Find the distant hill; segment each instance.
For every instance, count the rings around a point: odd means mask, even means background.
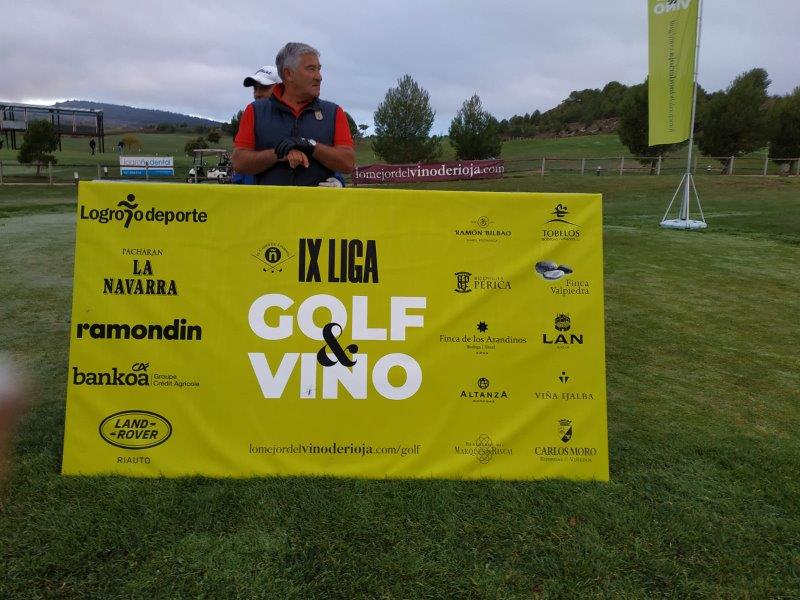
[[[104,124],[107,129],[124,128],[131,128],[138,129],[165,123],[178,127],[185,123],[187,127],[206,126],[221,126],[219,122],[203,118],[183,114],[160,110],[81,100],[68,100],[63,102],[58,102],[54,106],[60,108],[74,108],[102,110],[104,114]]]

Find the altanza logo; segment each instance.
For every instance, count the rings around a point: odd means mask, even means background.
[[[196,209],[180,211],[168,210],[160,210],[153,207],[146,210],[139,209],[139,205],[136,201],[134,194],[129,194],[126,199],[117,203],[118,208],[88,209],[83,205],[80,206],[80,220],[92,220],[104,224],[112,222],[119,222],[123,223],[124,228],[128,228],[132,222],[152,222],[161,223],[165,226],[175,223],[205,223],[208,217],[207,213]]]
[[[114,446],[129,449],[146,449],[162,444],[171,436],[172,428],[170,423],[165,417],[149,411],[129,410],[112,414],[104,419],[99,425],[99,433],[106,442]]]
[[[653,10],[655,14],[658,15],[675,11],[687,9],[690,7],[692,0],[665,0],[667,1],[655,3]]]

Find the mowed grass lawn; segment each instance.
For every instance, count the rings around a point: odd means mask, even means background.
[[[315,478],[133,480],[119,477],[60,477],[75,218],[73,188],[0,188],[0,346],[18,358],[34,377],[36,401],[18,432],[12,477],[0,501],[0,598],[261,597],[540,598],[796,598],[800,597],[800,354],[797,343],[800,303],[800,179],[707,177],[697,179],[710,229],[699,233],[660,230],[657,225],[678,180],[673,177],[624,177],[528,176],[487,182],[442,184],[426,188],[603,192],[604,216],[610,483],[538,482],[385,481]]]

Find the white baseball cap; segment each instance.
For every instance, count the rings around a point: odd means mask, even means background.
[[[269,86],[280,83],[280,79],[277,71],[277,67],[270,65],[265,65],[260,68],[254,75],[246,77],[243,82],[244,87],[252,87],[257,83],[262,85]]]

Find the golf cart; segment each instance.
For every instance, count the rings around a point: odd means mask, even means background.
[[[215,181],[218,183],[230,183],[230,177],[231,165],[229,151],[224,149],[194,149],[193,166],[188,172],[187,183],[196,183],[206,181]]]

